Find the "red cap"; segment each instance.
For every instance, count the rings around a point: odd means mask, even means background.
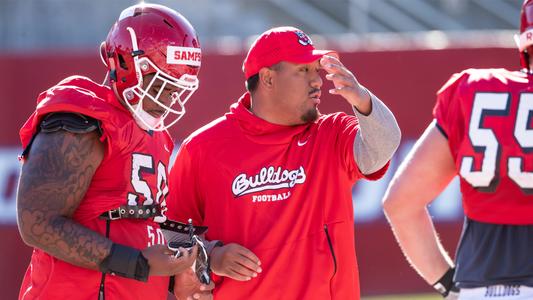
[[[309,63],[319,59],[326,54],[331,54],[338,56],[336,52],[331,50],[316,50],[313,45],[311,39],[302,31],[293,27],[276,27],[265,32],[254,41],[243,63],[243,69],[246,79],[258,73],[261,68],[265,67],[269,67],[283,61],[300,64]]]

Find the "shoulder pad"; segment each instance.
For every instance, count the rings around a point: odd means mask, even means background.
[[[44,117],[40,124],[40,131],[45,133],[49,132],[53,132],[63,130],[74,133],[86,133],[98,130],[101,136],[101,129],[99,121],[95,119],[81,114],[65,112],[59,112],[57,113],[50,113]]]

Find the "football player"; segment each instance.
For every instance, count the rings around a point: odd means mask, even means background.
[[[533,140],[533,63],[529,55],[533,50],[533,0],[527,0],[522,5],[519,43],[522,71],[512,71],[501,69],[468,69],[453,75],[437,93],[437,101],[433,112],[434,118],[408,155],[395,175],[383,199],[384,210],[399,243],[408,260],[419,274],[447,299],[481,299],[499,297],[496,299],[533,299]],[[442,247],[426,207],[448,184],[457,175],[459,175],[465,219],[463,231],[454,262]]]
[[[165,221],[167,186],[167,170],[173,143],[166,129],[177,122],[185,112],[184,104],[198,87],[198,74],[201,62],[200,44],[194,28],[182,15],[164,6],[141,4],[124,9],[101,46],[101,56],[108,70],[108,79],[104,86],[82,76],[69,77],[39,95],[36,109],[19,132],[24,150],[21,157],[23,161],[17,200],[17,219],[21,237],[34,251],[20,290],[20,299],[167,299],[171,274],[187,274],[197,255],[197,246],[183,253],[178,259],[166,245],[159,223]],[[192,291],[184,293],[177,285],[175,293],[181,297],[192,296]],[[188,280],[178,277],[176,282],[183,283]]]

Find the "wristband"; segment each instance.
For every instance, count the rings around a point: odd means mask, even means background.
[[[108,273],[145,282],[148,280],[149,270],[149,265],[147,259],[142,254],[140,250],[130,247],[114,243],[111,248],[110,254],[100,263],[99,268],[102,273]]]
[[[175,277],[173,274],[171,277],[170,275],[168,290],[171,294],[174,294]]]
[[[432,285],[443,297],[446,297],[454,287],[453,280],[454,275],[455,271],[455,268],[449,268],[446,272],[436,283]]]

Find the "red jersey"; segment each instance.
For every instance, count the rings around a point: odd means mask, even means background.
[[[219,300],[230,299],[359,299],[359,282],[354,240],[354,218],[351,193],[353,184],[363,176],[354,161],[353,142],[359,127],[357,118],[343,113],[322,116],[314,123],[297,126],[282,126],[269,123],[250,113],[250,96],[246,93],[231,109],[229,113],[200,129],[183,143],[171,172],[170,184],[169,217],[182,221],[192,218],[195,223],[208,226],[207,239],[240,244],[254,252],[260,259],[263,272],[251,280],[243,282],[224,277],[216,280],[214,298]],[[385,173],[387,166],[366,178],[378,179]]]
[[[434,113],[438,125],[447,135],[449,146],[459,174],[464,209],[467,216],[475,221],[497,224],[509,224],[520,225],[533,224],[533,83],[533,76],[520,72],[513,72],[502,69],[469,69],[454,75],[450,79],[439,91]]]
[[[23,148],[27,147],[43,116],[52,112],[76,112],[99,120],[103,132],[101,140],[106,146],[103,160],[94,175],[87,192],[73,216],[74,220],[84,226],[105,236],[106,232],[106,221],[98,218],[103,212],[125,205],[146,205],[152,201],[164,207],[168,190],[166,183],[168,162],[173,146],[171,139],[167,132],[148,132],[141,129],[134,120],[131,113],[119,103],[111,89],[97,84],[84,77],[70,77],[41,94],[38,99],[36,110],[25,123],[20,132]],[[58,259],[39,249],[34,249],[33,254],[22,285],[19,299],[97,299],[102,273],[76,266]],[[107,274],[105,278],[105,299],[166,299],[168,292],[168,277],[152,276],[145,282]],[[153,244],[161,244],[165,242],[158,224],[151,219],[122,219],[110,221],[109,238],[114,242],[139,249],[143,249]]]

